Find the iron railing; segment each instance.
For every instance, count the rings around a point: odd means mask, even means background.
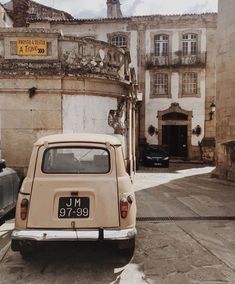
[[[201,67],[205,67],[206,65],[206,52],[203,52],[195,54],[189,54],[185,55],[180,52],[176,52],[174,53],[170,53],[166,55],[162,55],[158,56],[154,54],[151,54],[147,55],[147,69],[148,69],[152,67],[173,67],[188,66]]]

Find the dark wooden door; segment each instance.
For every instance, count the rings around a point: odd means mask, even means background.
[[[169,152],[169,156],[186,158],[187,156],[188,151],[187,138],[187,126],[168,125],[164,126],[163,125],[162,134],[162,144],[166,146],[167,146]]]

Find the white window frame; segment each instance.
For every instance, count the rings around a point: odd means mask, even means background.
[[[170,86],[169,85],[169,74],[167,73],[153,73],[152,84],[152,95],[157,97],[159,96],[168,97],[169,93]]]
[[[127,36],[120,34],[115,34],[117,35],[112,35],[110,41],[110,43],[114,45],[119,48],[127,48],[128,44],[128,41]]]
[[[154,40],[154,55],[157,56],[168,56],[169,50],[169,35],[165,34],[157,34],[159,35],[155,35]]]
[[[186,33],[182,35],[182,52],[184,56],[191,55],[197,55],[198,53],[198,42],[199,44],[198,38],[198,34],[194,33]]]
[[[196,96],[198,93],[198,73],[196,72],[184,72],[182,75],[182,96],[188,95],[191,96]]]

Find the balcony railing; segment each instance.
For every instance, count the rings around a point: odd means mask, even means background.
[[[173,67],[188,66],[201,67],[205,67],[206,65],[206,52],[194,54],[183,55],[182,52],[177,52],[173,53],[170,53],[166,55],[157,56],[153,54],[148,55],[147,58],[147,69],[154,67]]]
[[[34,33],[42,33],[41,29],[35,30],[30,33],[31,30],[25,30],[23,29],[18,33],[12,29],[2,31],[0,28],[0,74],[10,74],[10,72],[15,72],[18,74],[41,75],[61,75],[78,76],[91,75],[120,80],[125,80],[129,81],[131,77],[130,68],[130,56],[129,51],[121,49],[111,45],[108,43],[88,38],[86,40],[79,37],[67,36],[60,36],[57,32],[43,31],[45,40],[47,38],[47,34],[51,34],[53,40],[47,41],[47,54],[42,56],[39,54],[21,55],[17,54],[17,42],[16,37],[20,38],[23,37],[33,38]],[[5,34],[7,34],[6,38],[10,38],[8,50],[4,50],[4,40]],[[14,35],[13,40],[8,34]]]
[[[60,55],[62,59],[62,66],[66,66],[67,70],[72,73],[77,72],[82,74],[86,73],[90,73],[111,76],[120,79],[125,79],[130,76],[129,71],[130,56],[128,52],[111,45],[107,43],[87,38],[88,39],[76,39],[76,43],[78,44],[78,48],[72,49],[74,48],[69,49],[63,48],[63,54]],[[67,45],[65,36],[61,43],[62,47]],[[68,36],[67,41],[71,41]]]

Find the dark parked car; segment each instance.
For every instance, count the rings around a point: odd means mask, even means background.
[[[20,181],[19,178],[14,170],[10,168],[7,168],[6,165],[5,160],[0,160],[0,222],[1,224],[4,220],[6,216],[11,210],[15,208],[18,194]]]
[[[144,148],[142,158],[142,162],[144,166],[156,166],[169,167],[169,156],[167,151],[162,147],[158,145],[148,145]]]

